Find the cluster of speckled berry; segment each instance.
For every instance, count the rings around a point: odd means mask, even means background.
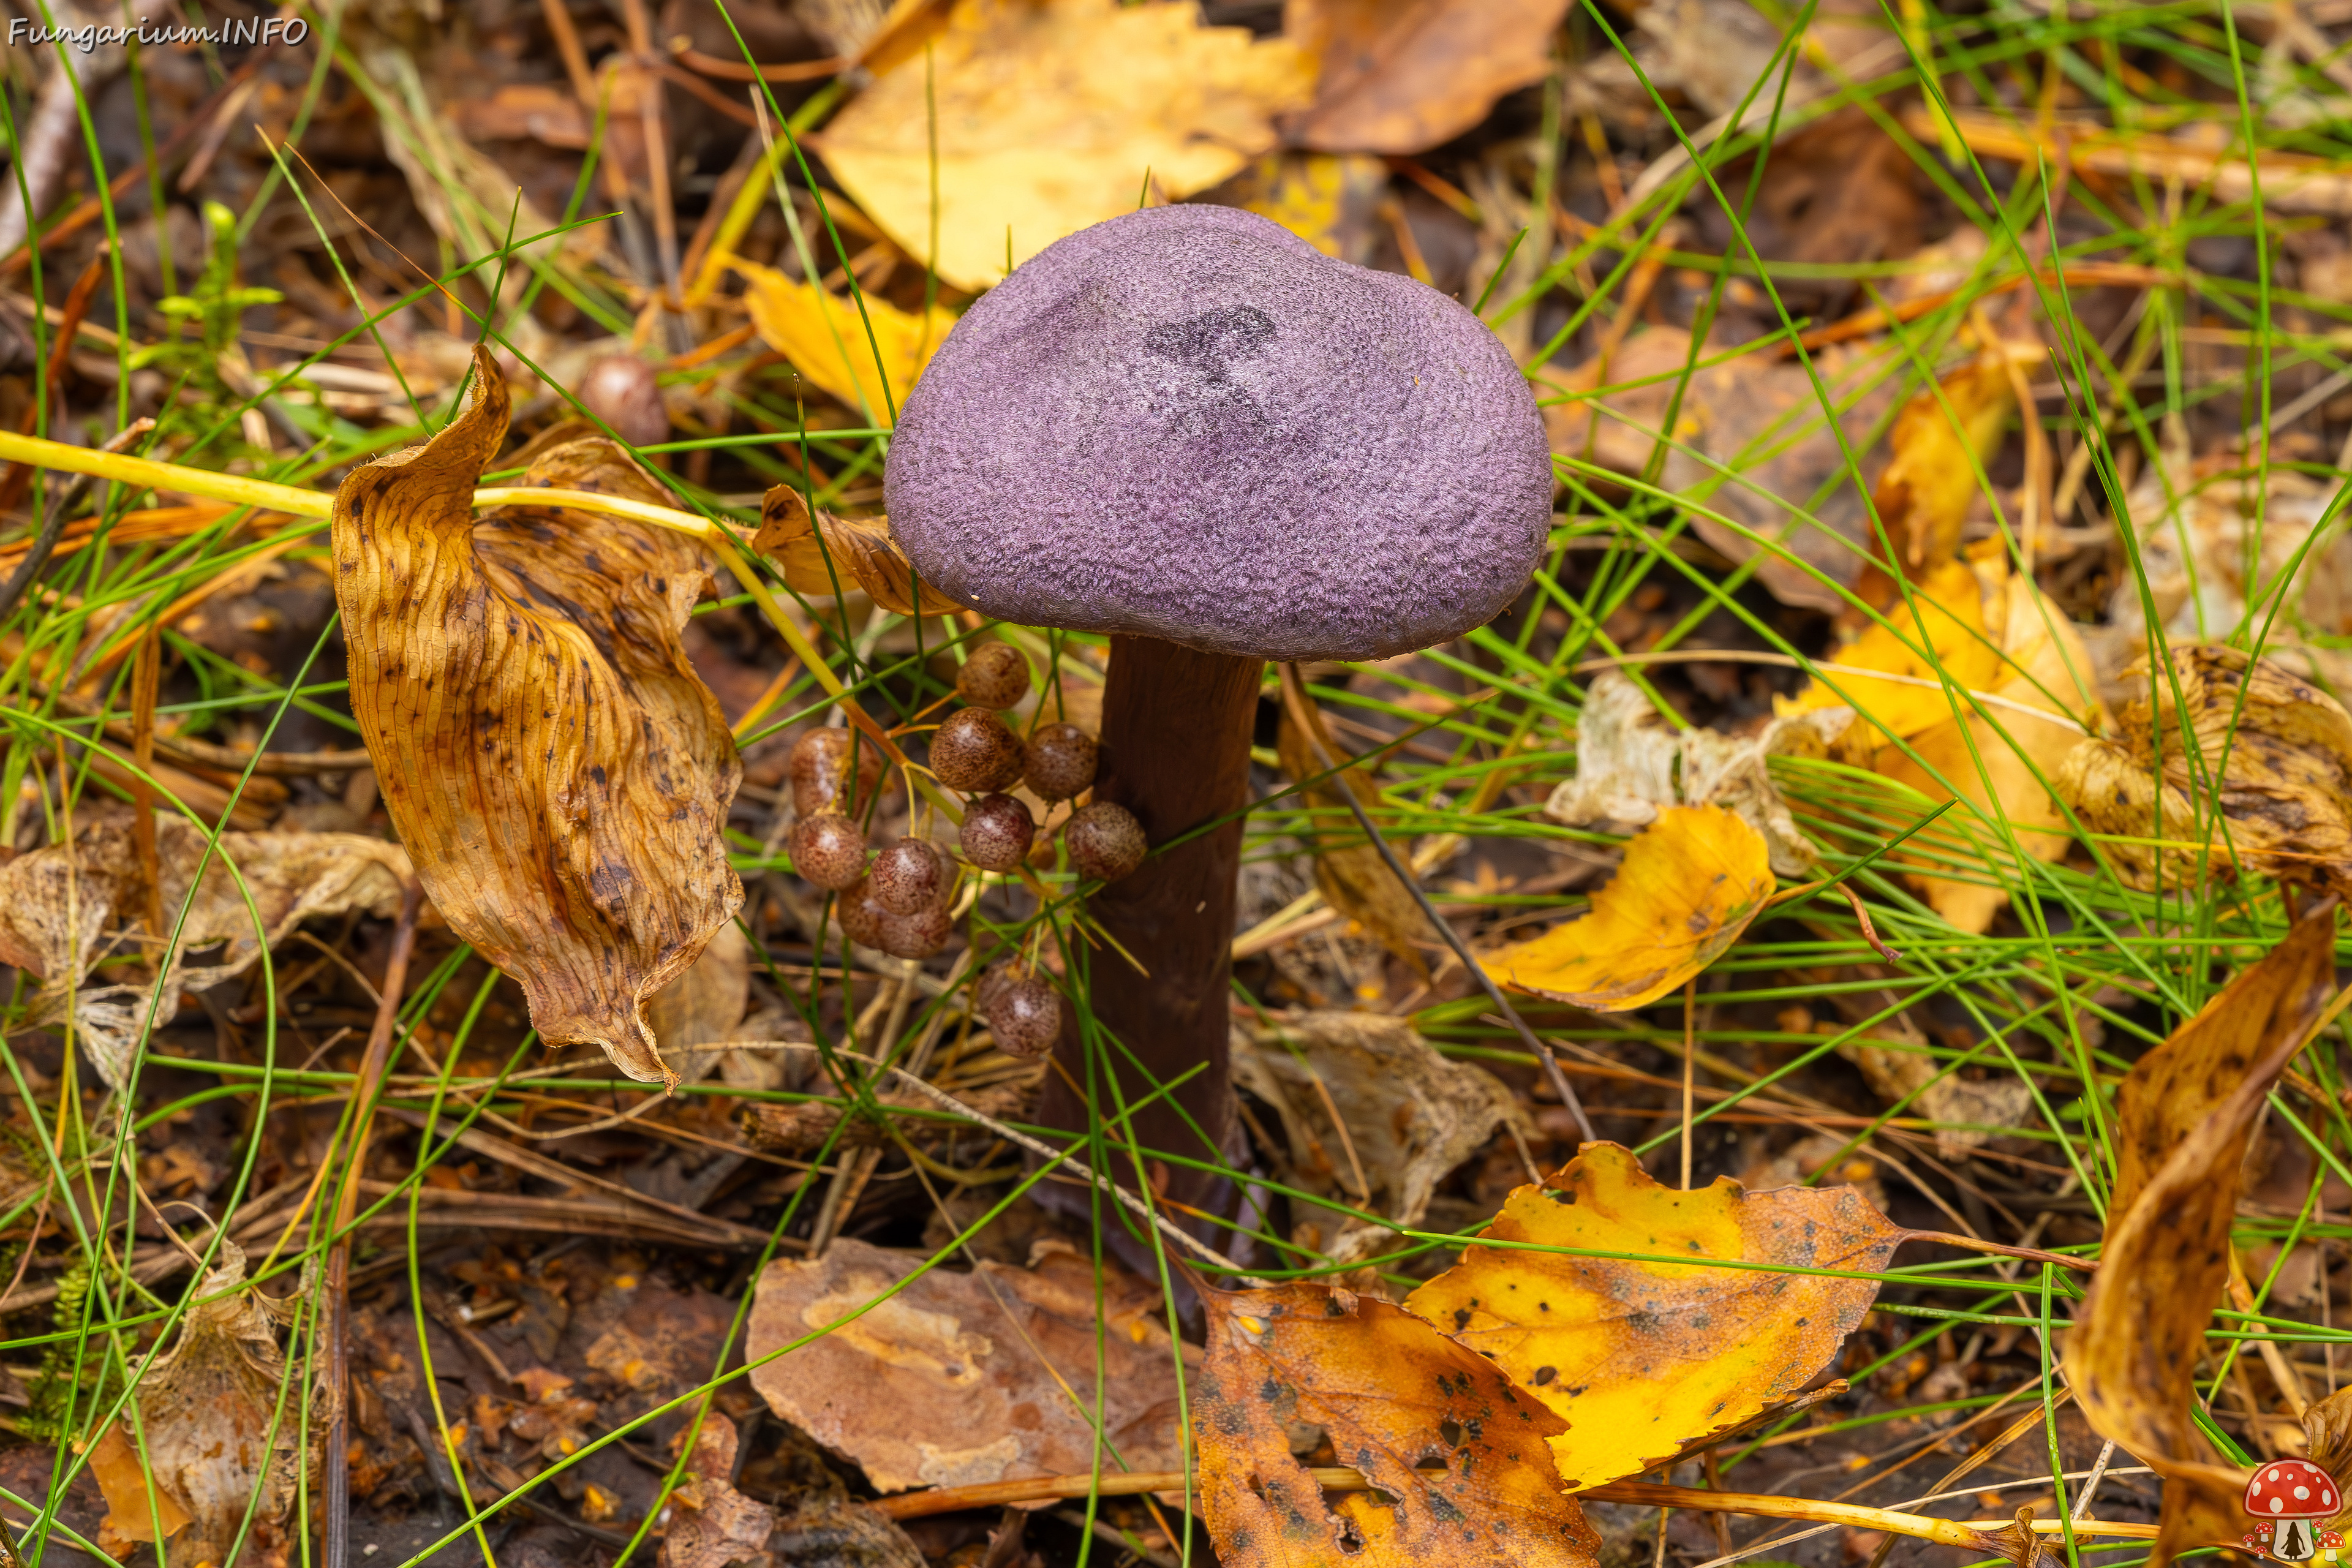
[[[868,837],[859,819],[881,781],[882,761],[877,749],[848,729],[818,729],[801,736],[791,755],[789,773],[796,818],[788,841],[794,868],[811,884],[839,893],[839,920],[851,940],[898,957],[919,960],[940,952],[950,935],[956,869],[931,843],[908,836],[885,847],[868,863]],[[993,642],[976,648],[959,674],[956,695],[964,702],[931,735],[929,765],[942,784],[969,796],[958,844],[963,859],[981,870],[1009,874],[1027,860],[1039,826],[1025,804],[1008,791],[1022,783],[1048,804],[1072,800],[1093,785],[1097,765],[1097,742],[1083,730],[1066,722],[1042,725],[1024,742],[999,715],[1020,701],[1030,687],[1026,662],[1013,646]],[[992,966],[979,983],[979,1002],[1000,1047],[1014,1055],[1037,1056],[1050,1049],[1060,1029],[1060,1000],[1050,982],[1005,960]],[[1124,805],[1099,801],[1075,811],[1061,830],[1071,866],[1084,877],[1106,882],[1124,878],[1139,865],[1147,848],[1141,825]]]

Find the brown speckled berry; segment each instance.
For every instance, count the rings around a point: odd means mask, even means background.
[[[877,786],[884,763],[877,745],[848,727],[814,729],[804,733],[794,742],[788,767],[795,812],[803,816],[827,810],[861,809]],[[839,799],[849,778],[853,748],[856,753],[856,777],[852,799]]]
[[[859,881],[865,876],[866,833],[849,818],[836,812],[819,812],[796,820],[790,833],[789,847],[793,867],[800,876],[819,888],[839,890]]]
[[[976,794],[1005,789],[1020,779],[1025,763],[1022,744],[998,716],[987,709],[967,708],[951,714],[932,735],[929,763],[942,784],[961,792]]]
[[[1031,789],[1042,799],[1051,802],[1074,798],[1091,785],[1097,773],[1098,749],[1095,739],[1074,724],[1054,723],[1040,727],[1028,740],[1024,749],[1024,778]]]
[[[904,959],[925,959],[941,951],[954,926],[949,907],[943,902],[932,904],[908,915],[884,909],[876,897],[871,879],[862,880],[842,892],[836,913],[842,927],[854,942]]]
[[[1036,825],[1024,803],[1007,795],[991,793],[968,805],[958,842],[965,859],[981,869],[998,873],[1010,872],[1021,864],[1034,838]]]
[[[940,902],[948,884],[948,869],[939,851],[926,840],[908,837],[884,848],[877,856],[869,873],[875,900],[885,910],[894,914],[911,915]]]
[[[1042,975],[1011,977],[993,990],[984,1010],[997,1047],[1010,1056],[1038,1058],[1051,1051],[1060,1032],[1061,1006],[1058,994]]]
[[[601,357],[588,366],[577,392],[582,406],[604,423],[623,442],[634,447],[654,445],[669,439],[671,426],[656,382],[654,366],[633,354],[620,353]]]
[[[1083,877],[1109,883],[1125,878],[1141,863],[1148,847],[1140,823],[1125,806],[1099,801],[1075,813],[1063,830],[1072,866]]]
[[[1016,648],[1005,643],[989,643],[973,649],[957,676],[956,693],[968,706],[993,710],[1006,710],[1017,704],[1029,689],[1030,675],[1026,660]]]

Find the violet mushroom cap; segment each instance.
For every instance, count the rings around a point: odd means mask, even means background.
[[[1376,658],[1431,647],[1486,623],[1526,587],[1548,539],[1553,478],[1545,429],[1528,383],[1499,341],[1471,311],[1420,282],[1331,259],[1266,218],[1227,206],[1178,205],[1124,215],[1055,242],[974,303],[942,344],[902,408],[885,479],[892,531],[925,582],[989,616],[1018,623],[1150,636],[1210,652],[1271,659]]]

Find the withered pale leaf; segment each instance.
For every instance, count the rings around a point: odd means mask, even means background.
[[[1549,1442],[1563,1483],[1577,1489],[1648,1470],[1698,1439],[1733,1428],[1801,1391],[1835,1355],[1878,1293],[1875,1280],[1708,1266],[1703,1259],[1865,1273],[1880,1271],[1904,1235],[1851,1187],[1749,1193],[1727,1177],[1697,1192],[1670,1189],[1647,1177],[1633,1152],[1612,1143],[1592,1143],[1542,1186],[1520,1186],[1480,1237],[1532,1247],[1466,1247],[1461,1263],[1412,1292],[1405,1306],[1502,1368],[1565,1423]],[[1570,1256],[1534,1249],[1547,1246],[1691,1263]]]
[[[1490,974],[1506,985],[1600,1012],[1627,1011],[1646,1005],[1696,977],[1735,942],[1776,889],[1765,839],[1739,816],[1715,805],[1669,806],[1629,843],[1618,872],[1592,899],[1589,911],[1530,941],[1507,947],[1482,961]]]
[[[1316,811],[1316,826],[1304,834],[1313,856],[1316,886],[1329,904],[1420,974],[1428,973],[1419,943],[1438,941],[1420,906],[1371,843],[1361,838],[1360,829],[1337,789],[1349,789],[1377,826],[1385,814],[1373,785],[1360,768],[1347,768],[1329,780],[1303,788],[1302,798]],[[1284,771],[1296,783],[1314,779],[1327,771],[1301,726],[1301,715],[1317,729],[1322,755],[1336,761],[1345,755],[1322,728],[1319,712],[1286,689],[1279,720],[1276,752]]]
[[[507,431],[509,395],[489,357],[478,352],[467,409],[426,445],[354,469],[337,492],[332,528],[339,601],[351,657],[352,710],[374,761],[384,804],[448,927],[522,984],[535,1027],[550,1044],[595,1043],[632,1079],[673,1082],[642,1013],[643,1002],[688,967],[743,896],[721,834],[741,767],[723,714],[684,656],[678,636],[709,576],[693,543],[646,524],[551,508],[509,506],[474,522],[469,495]],[[663,493],[609,441],[585,437],[541,447],[523,482],[659,501]]]
[[[1499,1080],[1480,1067],[1445,1059],[1403,1019],[1369,1013],[1322,1011],[1278,1019],[1269,1036],[1232,1054],[1236,1079],[1277,1110],[1289,1145],[1293,1182],[1388,1217],[1398,1229],[1420,1224],[1439,1181],[1475,1154],[1516,1111],[1514,1097]],[[1374,1225],[1292,1198],[1295,1239],[1337,1261],[1360,1261],[1391,1238],[1391,1226]]]
[[[206,835],[178,815],[158,815],[156,831],[161,903],[169,922],[186,910],[157,1026],[171,1022],[180,989],[205,989],[239,976],[304,920],[357,910],[382,917],[394,913],[412,867],[400,847],[359,835],[225,833],[206,862]],[[49,845],[0,867],[0,960],[42,977],[27,1019],[37,1026],[70,1017],[86,1058],[110,1089],[126,1087],[154,992],[152,984],[85,984],[98,962],[121,952],[142,958],[152,968],[162,953],[162,940],[144,929],[144,900],[134,837],[126,818],[110,814],[83,825],[70,844]],[[206,954],[201,968],[186,963],[194,951]]]
[[[1047,1255],[1033,1271],[982,1261],[975,1274],[934,1269],[867,1309],[917,1269],[923,1259],[844,1237],[816,1261],[774,1261],[761,1277],[747,1338],[747,1358],[755,1362],[813,1334],[806,1345],[752,1370],[751,1382],[777,1414],[858,1462],[878,1491],[981,1483],[1087,1471],[1096,1463],[1098,1369],[1104,1436],[1134,1469],[1177,1468],[1181,1449],[1174,1354],[1155,1295],[1108,1264],[1099,1349],[1094,1266],[1067,1251]]]
[[[2221,644],[2172,646],[2166,667],[2152,671],[2144,658],[2126,671],[2125,679],[2152,691],[2119,708],[2116,738],[2084,739],[2065,758],[2057,784],[2091,833],[2112,836],[2101,847],[2122,872],[2145,885],[2161,874],[2171,884],[2195,883],[2205,871],[2226,879],[2242,870],[2352,892],[2352,717],[2336,699],[2277,664]]]
[[[2127,1100],[2119,1100],[2120,1144],[2138,1182],[2127,1210],[2113,1205],[2098,1271],[2065,1339],[2064,1370],[2088,1422],[2165,1477],[2161,1532],[2149,1561],[2158,1568],[2194,1546],[2234,1542],[2245,1521],[2238,1503],[2247,1475],[2221,1463],[2192,1419],[2197,1371],[2230,1268],[2230,1229],[2238,1201],[2239,1173],[2253,1121],[2275,1079],[2305,1042],[2332,988],[2337,906],[2331,899],[2301,921],[2269,955],[2240,975],[2177,1033],[2158,1068]],[[2168,1152],[2159,1145],[2185,1125]],[[2210,1109],[2186,1121],[2200,1102]]]
[[[268,1316],[244,1284],[246,1261],[237,1247],[224,1243],[221,1265],[205,1278],[173,1348],[151,1356],[140,1371],[136,1397],[145,1455],[163,1506],[162,1524],[167,1536],[175,1531],[174,1510],[189,1521],[185,1538],[174,1537],[171,1554],[188,1563],[224,1562],[252,1505],[254,1544],[267,1551],[275,1543],[296,1497],[299,1465],[316,1460],[299,1449],[299,1388],[287,1397],[285,1419],[278,1419],[286,1365]],[[152,1540],[156,1521],[150,1514],[145,1484],[128,1433],[109,1427],[131,1451],[131,1463],[98,1469],[117,1533],[129,1540]]]
[[[1568,8],[1567,0],[1290,0],[1285,13],[1285,31],[1319,64],[1314,105],[1285,124],[1295,144],[1337,153],[1415,153],[1451,140],[1477,124],[1499,97],[1542,79],[1551,69],[1551,37]]]
[[[1600,672],[1588,691],[1577,731],[1577,773],[1553,788],[1544,814],[1566,826],[1586,826],[1604,819],[1637,826],[1654,821],[1660,808],[1676,804],[1717,805],[1736,813],[1764,838],[1775,874],[1798,878],[1809,874],[1820,858],[1769,775],[1769,760],[1775,756],[1819,758],[1851,722],[1852,710],[1835,706],[1806,710],[1773,719],[1759,735],[1742,738],[1698,726],[1675,731],[1646,693],[1614,669]]]
[[[753,547],[777,563],[791,587],[805,595],[833,595],[862,588],[880,608],[900,615],[915,614],[917,584],[913,570],[884,519],[846,519],[820,510],[812,521],[807,500],[797,487],[788,483],[773,486],[763,497],[761,522]],[[925,584],[920,585],[921,611],[927,615],[950,614],[963,607]]]
[[[1564,1424],[1486,1361],[1394,1305],[1320,1284],[1303,1282],[1248,1292],[1204,1291],[1209,1359],[1195,1393],[1202,1509],[1221,1562],[1234,1568],[1292,1568],[1292,1564],[1346,1562],[1371,1568],[1444,1563],[1454,1568],[1592,1568],[1600,1542],[1575,1500],[1565,1496],[1545,1444]],[[1286,1434],[1294,1424],[1320,1426],[1345,1462],[1363,1472],[1375,1489],[1344,1494],[1327,1505],[1315,1480],[1293,1456]]]
[[[1203,26],[1200,7],[1184,0],[960,0],[927,51],[908,50],[812,139],[844,187],[909,257],[929,259],[936,220],[938,274],[960,289],[977,291],[1064,236],[1134,209],[1146,178],[1168,200],[1213,186],[1277,143],[1274,117],[1305,105],[1311,94],[1314,67],[1286,40],[1255,40],[1245,28]]]

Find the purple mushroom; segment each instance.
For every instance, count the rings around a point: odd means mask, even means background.
[[[1498,615],[1526,585],[1546,543],[1553,481],[1545,432],[1528,384],[1500,342],[1467,309],[1414,280],[1332,260],[1264,217],[1215,205],[1171,205],[1115,218],[1056,242],[971,305],[908,396],[888,457],[885,496],[893,531],[927,584],[994,618],[1113,634],[1094,797],[1132,810],[1155,849],[1223,817],[1091,896],[1090,914],[1150,974],[1101,950],[1090,965],[1093,1014],[1162,1083],[1207,1066],[1134,1121],[1140,1144],[1204,1162],[1236,1152],[1227,1058],[1230,949],[1249,748],[1265,660],[1384,658],[1454,638]],[[1066,1085],[1088,1081],[1075,1030],[1066,1029],[1041,1114],[1050,1125],[1082,1128],[1087,1109]],[[1215,1177],[1178,1166],[1167,1171],[1169,1196],[1203,1207],[1217,1203]],[[1119,1061],[1120,1091],[1132,1105],[1150,1086]]]

